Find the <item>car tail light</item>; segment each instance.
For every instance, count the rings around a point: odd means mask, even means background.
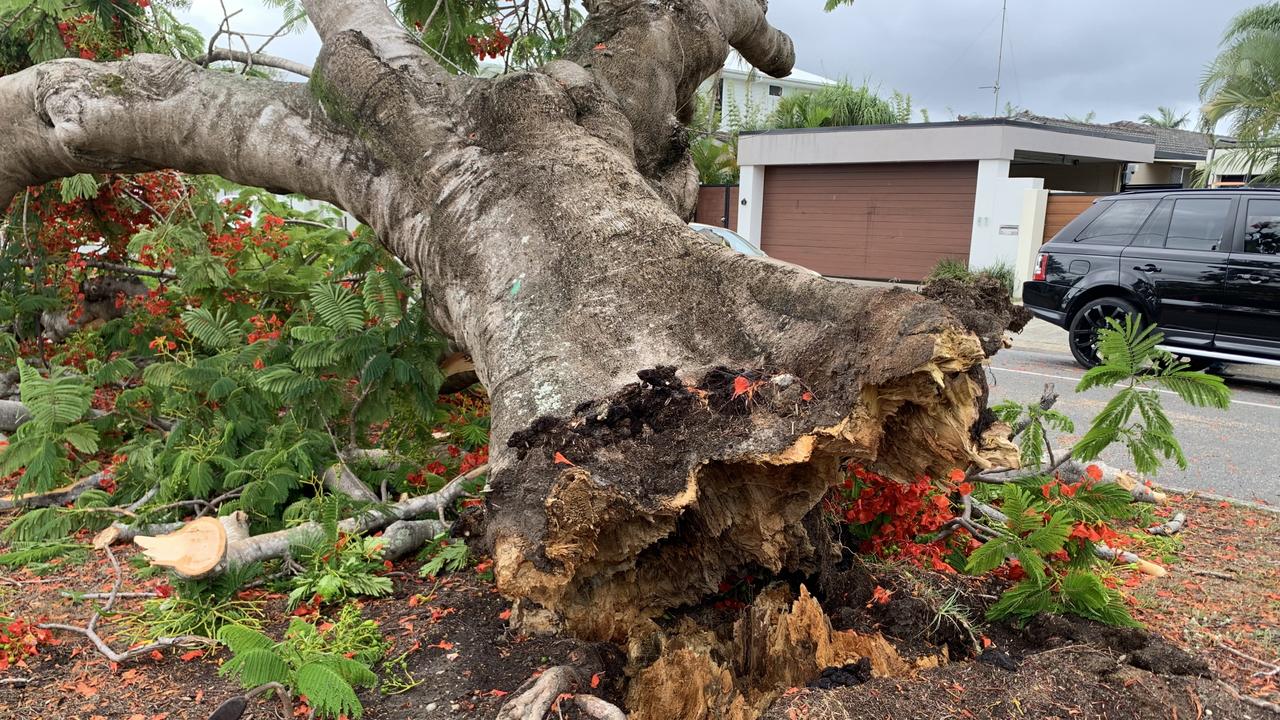
[[[1035,271],[1032,278],[1035,281],[1045,281],[1047,278],[1047,264],[1049,259],[1049,255],[1043,253],[1038,255]]]

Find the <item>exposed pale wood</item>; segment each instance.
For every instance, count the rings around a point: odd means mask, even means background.
[[[222,523],[215,518],[203,517],[186,524],[181,529],[163,536],[139,536],[134,538],[134,543],[141,547],[152,565],[171,568],[183,576],[200,577],[216,567],[224,556],[228,542],[228,534]]]

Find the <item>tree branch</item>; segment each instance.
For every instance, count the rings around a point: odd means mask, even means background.
[[[788,76],[794,62],[794,49],[790,38],[770,25],[765,16],[765,3],[758,0],[703,0],[679,3],[657,3],[638,0],[597,0],[585,3],[590,15],[568,46],[565,57],[588,69],[616,94],[633,134],[637,166],[661,194],[667,195],[678,212],[688,214],[696,194],[696,173],[686,159],[684,125],[691,121],[695,107],[693,97],[702,81],[719,71],[733,46],[754,66],[775,77]]]
[[[434,62],[394,15],[385,0],[302,0],[308,15],[322,40],[327,44],[338,35],[348,31],[356,31],[368,39],[376,55],[389,66],[406,69],[417,79],[445,83],[451,79],[447,72]]]
[[[49,62],[0,78],[0,207],[24,187],[85,172],[141,172],[163,168],[220,175],[235,182],[330,201],[383,231],[388,229],[390,204],[378,201],[392,196],[395,177],[349,129],[329,120],[305,86],[204,70],[189,62],[156,55],[139,55],[122,61],[102,64],[72,59]]]
[[[190,636],[158,638],[155,642],[143,646],[132,648],[124,652],[117,652],[95,631],[103,612],[111,612],[117,599],[121,596],[120,591],[123,581],[123,573],[118,560],[110,548],[105,546],[104,550],[113,567],[114,577],[113,586],[102,609],[96,610],[85,627],[81,627],[56,623],[42,623],[36,626],[42,629],[57,630],[76,633],[84,636],[106,657],[112,662],[122,663],[134,658],[148,654],[156,650],[177,646],[212,645],[215,641],[209,638]]]
[[[251,67],[256,66],[276,68],[304,77],[311,77],[312,67],[301,63],[269,54],[249,52],[224,48],[214,48],[211,52],[194,60],[196,64],[207,67],[211,62],[225,61],[241,63]]]

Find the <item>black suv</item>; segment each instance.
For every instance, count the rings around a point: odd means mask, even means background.
[[[1035,315],[1069,330],[1071,351],[1079,363],[1087,368],[1097,364],[1096,332],[1109,318],[1135,313],[1155,323],[1165,336],[1165,348],[1206,364],[1215,361],[1280,365],[1280,191],[1260,189],[1135,191],[1101,198],[1042,247],[1032,280],[1023,285],[1023,302]]]

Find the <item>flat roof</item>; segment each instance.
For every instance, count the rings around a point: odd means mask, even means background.
[[[757,131],[743,133],[739,142],[739,166],[766,165],[843,164],[895,162],[937,162],[992,159],[1013,160],[1018,151],[1121,162],[1149,163],[1155,160],[1155,141],[1150,135],[1105,132],[1053,126],[1004,118],[966,121]]]

